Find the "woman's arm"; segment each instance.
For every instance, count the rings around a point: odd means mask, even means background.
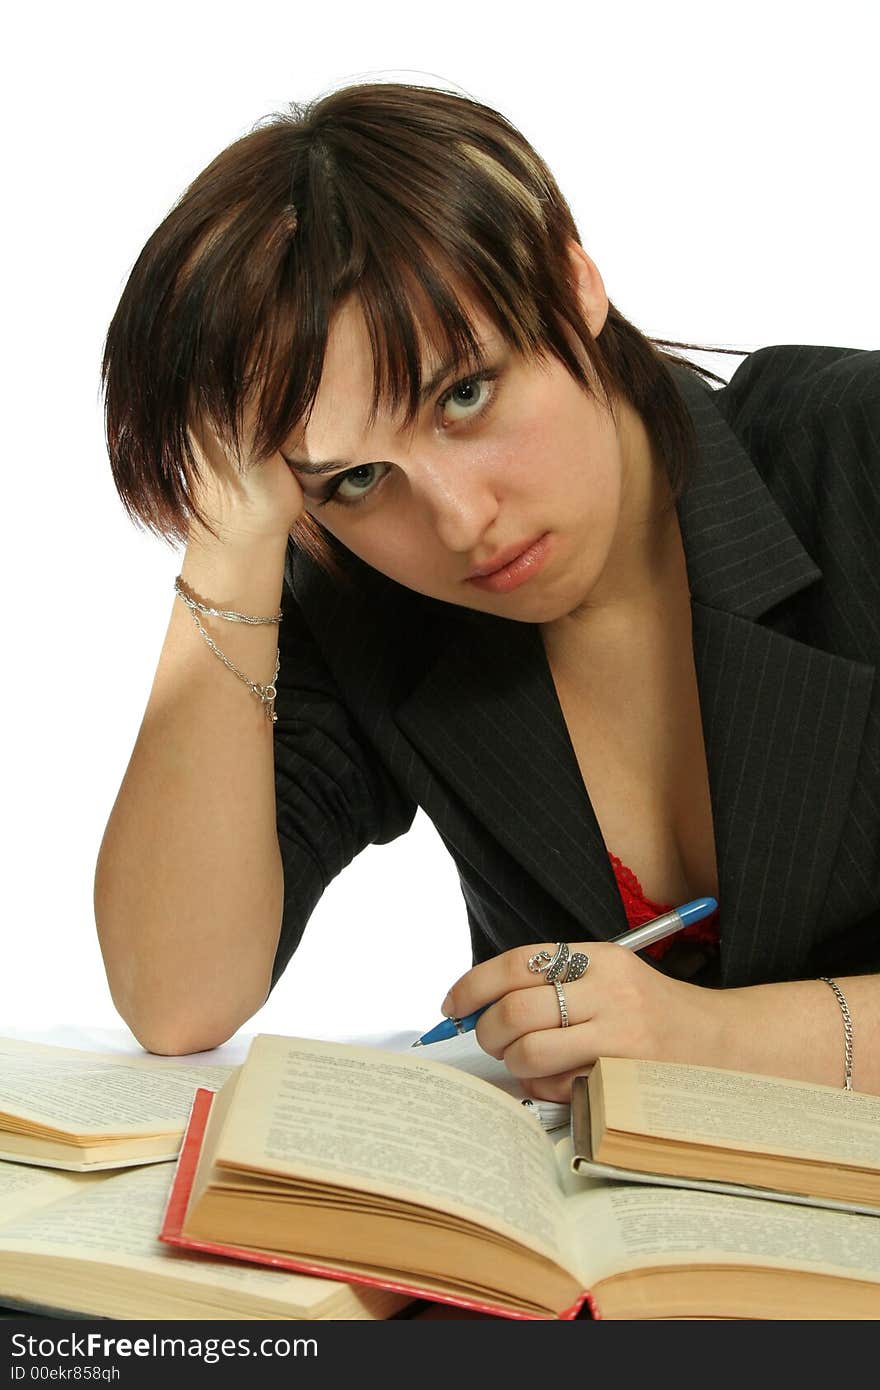
[[[101,844],[96,869],[94,899],[96,922],[112,996],[122,1017],[146,1049],[168,1055],[208,1049],[224,1041],[261,1006],[267,996],[282,917],[283,873],[276,829],[272,723],[259,699],[222,663],[196,629],[190,610],[176,598],[142,724]],[[217,539],[195,522],[180,571],[190,593],[212,606],[265,617],[279,611],[289,528],[302,506],[301,491],[279,455],[251,469],[245,481],[225,456],[216,438],[203,431],[200,447],[205,464],[201,504],[218,533]],[[224,655],[256,684],[271,681],[279,638],[278,625],[249,625],[205,617],[201,621]]]
[[[633,953],[609,942],[569,943],[590,956],[590,966],[582,978],[563,986],[569,1026],[562,1028],[556,991],[528,969],[528,958],[542,946],[519,947],[471,969],[455,983],[442,1008],[445,1014],[461,1018],[491,1003],[475,1028],[481,1047],[508,1066],[535,1098],[567,1101],[572,1077],[587,1070],[598,1056],[618,1056],[708,1065],[842,1087],[844,1075],[844,1029],[842,1012],[833,991],[822,980],[806,980],[721,990],[704,988],[665,976]],[[835,978],[845,996],[854,1025],[853,1088],[880,1095],[880,975]],[[552,954],[553,943],[543,943]]]

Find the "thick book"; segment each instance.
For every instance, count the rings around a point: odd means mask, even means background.
[[[192,1319],[380,1319],[411,1308],[411,1300],[392,1291],[331,1281],[175,1250],[157,1239],[175,1167],[169,1162],[87,1174],[52,1171],[45,1167],[0,1162],[0,1305],[62,1317],[165,1320]]]
[[[880,1096],[768,1076],[700,1066],[600,1057],[588,1077],[576,1077],[572,1090],[572,1131],[575,1171],[616,1180],[693,1187],[880,1216]]]
[[[199,1090],[177,1167],[160,1238],[172,1246],[394,1290],[398,1293],[511,1318],[570,1319],[585,1311],[602,1318],[880,1318],[880,1221],[874,1216],[707,1191],[610,1181],[575,1172],[572,1138],[549,1135],[516,1099],[484,1080],[424,1057],[303,1039],[258,1035],[240,1071],[215,1094]]]
[[[218,1087],[235,1070],[231,1066],[181,1063],[172,1059],[118,1056],[0,1038],[0,1159],[82,1172],[176,1159],[197,1086]]]

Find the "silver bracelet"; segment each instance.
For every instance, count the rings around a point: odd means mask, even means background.
[[[273,723],[277,722],[277,716],[273,705],[277,695],[276,681],[280,670],[280,650],[276,649],[276,662],[274,674],[270,682],[264,685],[253,682],[230,661],[220,650],[200,622],[197,613],[193,611],[192,616],[199,631],[208,645],[229,670],[248,686],[264,705],[266,716]]]
[[[205,615],[217,617],[229,621],[255,625],[280,623],[284,614],[280,611],[273,617],[253,616],[240,613],[233,610],[221,610],[201,603],[195,599],[183,589],[182,575],[178,575],[173,586],[177,595],[193,612],[199,612]]]
[[[843,1017],[845,1040],[844,1089],[852,1092],[853,1032],[853,1022],[845,996],[836,981],[827,977],[819,977],[819,979],[830,987],[836,996]]]

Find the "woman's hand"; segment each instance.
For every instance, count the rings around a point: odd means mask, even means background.
[[[453,987],[442,1008],[447,1016],[461,1018],[490,1004],[476,1024],[478,1044],[520,1079],[527,1094],[542,1100],[569,1101],[572,1077],[587,1073],[599,1055],[673,1061],[719,1066],[725,1065],[726,992],[697,986],[665,976],[627,948],[608,942],[569,943],[571,950],[588,954],[591,963],[581,978],[563,985],[569,1026],[562,1028],[557,993],[542,974],[529,972],[528,959],[543,948],[552,956],[556,945],[545,943],[515,948],[469,970]]]
[[[205,419],[200,415],[191,423],[188,432],[201,477],[193,484],[193,498],[199,510],[223,542],[274,540],[284,540],[303,510],[304,500],[298,481],[279,452],[252,464],[243,473],[231,454]],[[254,407],[245,416],[244,440],[251,441],[254,435]],[[197,540],[210,540],[209,535],[194,517],[190,534]]]

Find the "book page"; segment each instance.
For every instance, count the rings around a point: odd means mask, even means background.
[[[76,1190],[76,1184],[65,1175],[42,1168],[31,1167],[24,1164],[0,1162],[0,1222],[20,1216],[32,1209]]]
[[[77,1057],[81,1060],[95,1060],[102,1054],[71,1048],[59,1048],[49,1043],[39,1043],[24,1039],[2,1036],[0,1040],[0,1060],[5,1061],[6,1057],[18,1055],[42,1056],[47,1058],[61,1052],[73,1058]]]
[[[48,1183],[42,1202],[31,1210],[0,1222],[0,1290],[12,1298],[16,1289],[10,1286],[5,1271],[12,1268],[10,1256],[15,1252],[101,1261],[146,1273],[166,1275],[211,1289],[256,1293],[281,1303],[278,1315],[283,1316],[285,1303],[293,1313],[340,1294],[341,1284],[284,1271],[182,1252],[157,1240],[175,1166],[163,1163],[106,1174],[50,1176],[58,1191],[50,1196]],[[0,1168],[0,1183],[7,1165]]]
[[[538,1100],[527,1097],[520,1082],[505,1065],[484,1051],[476,1040],[476,1033],[472,1030],[453,1038],[426,1045],[418,1050],[420,1056],[429,1060],[440,1061],[488,1081],[513,1096],[538,1119],[544,1129],[549,1130],[568,1125],[570,1121],[570,1104]]]
[[[219,1087],[234,1069],[228,1066],[178,1065],[153,1066],[149,1061],[111,1059],[100,1054],[66,1055],[67,1049],[6,1050],[0,1045],[0,1127],[26,1132],[37,1127],[61,1134],[81,1135],[90,1139],[109,1136],[183,1132],[197,1086]]]
[[[654,1266],[746,1265],[794,1269],[833,1274],[880,1283],[880,1218],[687,1189],[621,1184],[581,1177],[565,1170],[572,1152],[570,1138],[557,1145],[567,1215],[566,1226],[577,1266],[586,1288],[611,1275]]]
[[[770,1153],[880,1169],[880,1097],[767,1076],[677,1064],[601,1058],[589,1079],[591,1103],[600,1077],[606,1130],[665,1137],[681,1142],[730,1148],[745,1152]]]
[[[555,1259],[560,1192],[552,1145],[533,1118],[507,1094],[474,1077],[413,1055],[293,1038],[258,1035],[236,1081],[236,1094],[214,1155],[214,1163],[338,1184],[413,1202],[473,1220]]]

